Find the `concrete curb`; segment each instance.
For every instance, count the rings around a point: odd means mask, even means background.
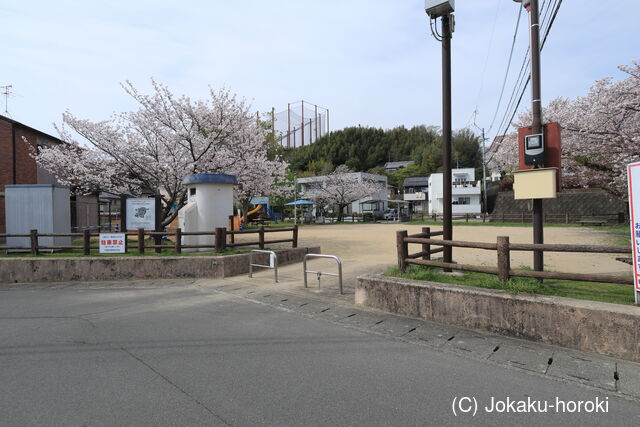
[[[448,284],[387,277],[380,275],[364,275],[357,278],[355,297],[356,304],[389,312],[443,323],[505,334],[619,358],[640,362],[640,307],[596,302],[559,297],[531,295],[513,295],[503,291]]]
[[[143,279],[194,278],[221,278],[249,273],[249,253],[224,256],[181,256],[163,257],[159,256],[135,257],[70,257],[32,258],[28,257],[10,258],[0,258],[0,283],[20,283],[111,280]],[[320,247],[302,247],[304,248],[276,249],[279,266],[302,261],[305,253],[320,253]],[[268,254],[256,254],[254,263],[268,263]]]

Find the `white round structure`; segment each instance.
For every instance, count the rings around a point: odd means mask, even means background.
[[[183,183],[187,188],[188,203],[179,211],[179,223],[183,232],[199,232],[204,231],[211,232],[220,227],[228,227],[228,217],[233,214],[233,186],[237,184],[236,176],[221,174],[192,174],[184,177]],[[201,236],[183,236],[182,245],[214,245],[214,236],[209,235]],[[194,249],[202,251],[211,251],[214,247]]]

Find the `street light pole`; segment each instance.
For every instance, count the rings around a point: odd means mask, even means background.
[[[451,39],[454,28],[454,0],[425,0],[425,11],[429,15],[431,30],[434,37],[442,43],[442,106],[443,110],[442,139],[443,165],[443,240],[452,240],[453,236],[452,217],[452,186],[451,153],[452,126],[451,121]],[[452,263],[452,246],[443,246],[443,259],[445,263]],[[437,18],[442,20],[442,35],[437,32]],[[452,272],[450,268],[445,268],[444,272]],[[436,28],[432,25],[436,20]]]
[[[451,114],[451,25],[452,15],[448,14],[442,17],[442,90],[443,120],[442,142],[443,162],[443,240],[453,240],[452,213],[452,182],[451,159],[451,135],[452,133]],[[443,259],[445,263],[452,263],[452,246],[444,246],[443,255]],[[446,272],[450,272],[450,269],[445,269]]]
[[[543,134],[542,117],[541,90],[540,52],[539,27],[539,4],[538,0],[513,0],[522,4],[529,11],[530,33],[531,67],[532,101],[532,134]],[[544,233],[543,206],[542,199],[533,199],[533,242],[536,244],[544,244]],[[538,250],[534,252],[534,271],[543,271],[544,266],[543,251]]]

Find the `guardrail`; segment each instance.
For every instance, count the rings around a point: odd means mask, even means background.
[[[253,267],[269,268],[274,270],[274,274],[275,282],[278,283],[278,272],[277,255],[274,251],[266,250],[254,250],[256,249],[250,251],[249,258],[249,278],[252,278],[253,271]],[[270,255],[269,259],[270,261],[270,265],[266,265],[256,264],[253,263],[253,253],[266,253]],[[271,260],[273,260],[273,265],[271,265]]]
[[[263,250],[267,244],[286,243],[292,243],[293,248],[298,247],[298,225],[292,227],[272,228],[261,227],[257,229],[239,230],[228,230],[224,228],[217,228],[213,231],[202,231],[184,232],[180,227],[172,231],[149,231],[142,229],[132,232],[121,233],[125,235],[125,254],[129,251],[134,242],[139,254],[144,254],[146,249],[154,249],[156,253],[161,253],[163,249],[172,249],[179,254],[184,249],[211,249],[218,253],[230,247],[257,246]],[[14,234],[0,234],[0,238],[29,238],[29,246],[19,245],[6,245],[0,246],[0,251],[23,251],[28,252],[32,255],[39,255],[41,251],[72,250],[82,250],[83,255],[91,255],[91,251],[99,250],[99,246],[92,243],[91,239],[101,234],[87,229],[80,233],[40,233],[36,230],[32,230],[28,233]],[[70,245],[41,245],[39,239],[45,237],[53,238],[60,237],[82,237],[82,244]],[[211,243],[195,245],[186,245],[182,243],[182,236],[212,236]],[[245,242],[227,242],[227,236],[245,235],[243,234],[258,234],[258,240]],[[266,240],[266,234],[279,232],[292,232],[292,238],[284,239]],[[162,237],[173,237],[171,244],[162,244]],[[148,237],[154,238],[154,244],[149,244],[144,240]],[[137,239],[129,239],[134,236]]]
[[[396,241],[398,266],[401,271],[405,271],[407,264],[413,264],[455,270],[479,272],[497,275],[503,281],[508,281],[511,276],[535,278],[584,281],[633,285],[633,277],[614,274],[589,274],[522,270],[512,270],[510,264],[510,251],[519,251],[565,252],[586,253],[632,254],[632,248],[627,246],[576,245],[560,244],[532,244],[510,243],[508,236],[497,236],[497,243],[431,239],[436,233],[440,236],[442,232],[431,232],[429,227],[424,227],[421,234],[408,235],[407,230],[397,231]],[[463,248],[471,248],[485,250],[493,250],[497,252],[497,268],[435,261],[430,259],[431,254],[442,251],[444,246]],[[422,251],[414,254],[409,254],[408,244],[422,244]],[[440,248],[432,250],[431,245],[440,246]]]
[[[320,279],[322,275],[326,275],[331,276],[338,277],[339,283],[339,290],[341,295],[345,294],[343,293],[342,267],[342,262],[340,258],[336,256],[332,255],[318,254],[306,254],[303,259],[303,264],[304,286],[306,289],[308,287],[307,276],[308,273],[313,273],[317,275],[318,281],[318,288],[320,288]],[[307,258],[324,258],[333,259],[337,262],[338,268],[338,274],[318,271],[311,270],[307,270]]]

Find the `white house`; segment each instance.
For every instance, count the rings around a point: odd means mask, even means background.
[[[475,180],[475,170],[472,168],[462,168],[458,169],[452,169],[452,214],[481,213],[481,182]],[[429,178],[428,193],[428,199],[429,213],[434,214],[443,214],[443,173],[432,174]]]
[[[388,207],[388,195],[387,191],[388,185],[387,177],[385,176],[360,172],[354,172],[350,174],[356,177],[359,182],[363,182],[363,180],[369,180],[380,183],[380,192],[368,196],[352,203],[347,208],[346,216],[352,213],[362,213],[366,212],[385,211]],[[305,191],[318,185],[322,185],[323,181],[325,177],[321,176],[300,178],[295,181],[300,185],[300,193],[299,198],[305,198]]]
[[[403,185],[404,190],[403,199],[409,203],[409,208],[411,212],[427,212],[428,208],[427,198],[429,183],[429,177],[411,177],[405,179]]]

